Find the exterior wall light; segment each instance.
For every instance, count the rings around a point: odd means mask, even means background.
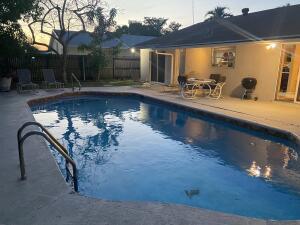
[[[136,49],[135,48],[131,48],[131,53],[133,53],[133,55],[136,51]]]
[[[273,49],[277,47],[277,44],[276,43],[272,43],[266,46],[267,51],[268,50]]]

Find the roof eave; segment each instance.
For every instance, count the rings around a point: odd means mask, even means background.
[[[282,41],[291,40],[295,39],[300,41],[300,34],[296,35],[282,36],[278,36],[266,37],[257,39],[249,40],[251,39],[245,40],[233,40],[227,41],[211,42],[199,43],[195,43],[187,44],[189,43],[184,44],[174,45],[163,45],[157,44],[141,46],[136,46],[137,49],[167,49],[186,48],[187,48],[208,47],[216,45],[220,45],[248,43],[258,42],[271,41]]]

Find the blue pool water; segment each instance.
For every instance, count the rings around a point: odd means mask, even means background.
[[[154,201],[182,204],[246,216],[269,219],[300,219],[300,168],[296,147],[286,141],[208,118],[199,116],[161,103],[135,97],[115,96],[99,96],[65,99],[45,104],[37,105],[32,108],[36,120],[46,126],[53,135],[68,148],[70,154],[77,163],[79,175],[79,192],[84,195],[109,200]],[[64,174],[63,159],[53,152]]]

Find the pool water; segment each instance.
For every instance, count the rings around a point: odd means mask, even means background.
[[[85,97],[62,99],[50,103],[37,105],[32,108],[35,119],[47,127],[52,134],[62,143],[66,146],[71,156],[77,162],[79,177],[79,190],[82,195],[110,200],[144,201],[172,203],[182,204],[250,217],[284,220],[291,219],[300,219],[300,166],[298,160],[297,148],[292,144],[284,140],[275,138],[263,133],[255,132],[206,117],[201,116],[158,102],[131,96],[104,96],[90,97]],[[64,160],[53,151],[54,155],[64,175]]]

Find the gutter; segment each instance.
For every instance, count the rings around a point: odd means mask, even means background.
[[[283,37],[282,36],[267,38],[262,38],[259,40],[237,40],[225,41],[221,41],[205,43],[182,44],[168,45],[159,45],[161,44],[154,45],[156,44],[150,45],[140,46],[136,46],[137,49],[169,49],[184,48],[203,47],[209,47],[218,45],[231,44],[253,43],[255,42],[274,41],[282,41],[280,42],[287,41],[295,41],[299,42],[300,40],[300,35],[292,35]]]

